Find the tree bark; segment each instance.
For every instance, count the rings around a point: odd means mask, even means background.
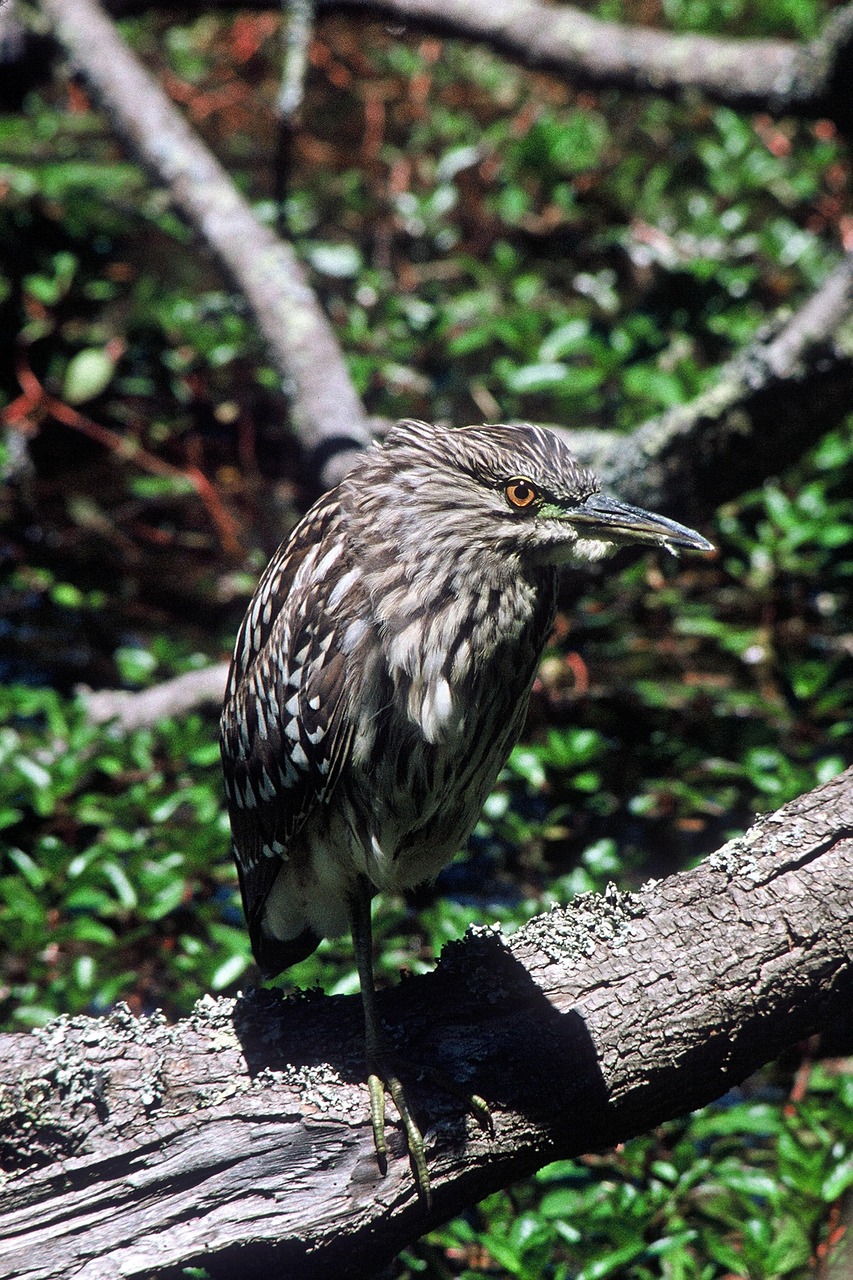
[[[483,929],[446,948],[437,970],[381,994],[380,1007],[425,1131],[435,1199],[431,1214],[419,1204],[399,1132],[392,1123],[388,1175],[380,1177],[372,1147],[363,1074],[360,1009],[358,999],[260,990],[233,999],[203,1000],[189,1019],[170,1027],[158,1016],[138,1020],[122,1007],[106,1019],[62,1018],[33,1034],[0,1036],[0,1154],[5,1172],[0,1209],[0,1275],[18,1280],[92,1280],[174,1274],[181,1265],[205,1265],[213,1276],[272,1277],[368,1276],[424,1230],[549,1160],[605,1147],[715,1098],[790,1043],[817,1031],[853,995],[853,769],[762,820],[695,870],[649,884],[634,896],[612,890],[540,916],[510,939]],[[489,1101],[495,1134],[484,1133],[417,1063],[427,1063]]]

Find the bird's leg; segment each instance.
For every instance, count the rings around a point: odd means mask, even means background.
[[[372,959],[371,896],[369,882],[361,876],[351,906],[351,926],[365,1019],[365,1034],[371,1121],[378,1160],[383,1176],[387,1168],[387,1146],[385,1136],[385,1089],[389,1092],[402,1120],[406,1134],[409,1153],[419,1193],[428,1208],[431,1204],[430,1182],[426,1162],[423,1137],[410,1111],[402,1084],[389,1063],[389,1057],[380,1026],[376,1006]]]

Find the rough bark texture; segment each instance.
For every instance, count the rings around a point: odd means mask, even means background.
[[[293,249],[257,220],[226,172],[122,39],[95,0],[43,0],[42,7],[52,22],[52,30],[115,124],[144,164],[168,187],[175,205],[195,227],[243,292],[290,398],[293,423],[303,447],[314,452],[325,486],[334,483],[346,470],[354,452],[371,438],[367,418],[349,376],[335,335],[319,305]]]
[[[389,1174],[378,1176],[368,1121],[358,999],[255,991],[235,1000],[203,1000],[190,1019],[171,1028],[156,1017],[139,1021],[121,1009],[107,1019],[61,1019],[33,1035],[0,1037],[0,1162],[6,1171],[0,1208],[0,1275],[25,1280],[147,1276],[202,1261],[214,1276],[301,1277],[375,1275],[382,1262],[431,1225],[548,1160],[606,1146],[714,1098],[789,1043],[818,1029],[853,993],[853,770],[755,825],[695,870],[647,886],[633,897],[612,892],[539,917],[508,941],[486,929],[446,949],[436,973],[405,981],[381,996],[381,1015],[406,1062],[431,1064],[490,1102],[495,1135],[484,1134],[430,1078],[404,1067],[427,1140],[436,1198],[431,1216],[418,1203],[399,1133],[392,1125]]]

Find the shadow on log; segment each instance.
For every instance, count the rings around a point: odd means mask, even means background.
[[[29,1280],[170,1275],[193,1263],[220,1277],[371,1276],[405,1244],[474,1201],[551,1160],[605,1147],[715,1098],[789,1044],[820,1029],[853,994],[853,769],[764,819],[691,871],[651,884],[632,896],[612,890],[538,917],[508,940],[492,930],[475,930],[445,950],[435,973],[406,980],[380,996],[380,1011],[400,1056],[426,1140],[436,1202],[431,1216],[419,1205],[401,1134],[391,1125],[389,1170],[383,1179],[376,1166],[363,1079],[361,1013],[357,998],[258,990],[234,999],[204,999],[189,1019],[171,1027],[158,1015],[138,1020],[121,1006],[108,1019],[62,1018],[31,1034],[0,1037],[0,1163],[5,1170],[0,1216],[0,1276]],[[425,1063],[487,1098],[495,1120],[495,1135],[485,1134],[418,1064]]]

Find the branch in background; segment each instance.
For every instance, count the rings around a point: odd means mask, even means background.
[[[676,97],[695,90],[712,101],[739,109],[758,109],[776,116],[788,114],[832,119],[844,132],[853,129],[853,94],[849,93],[853,66],[853,4],[833,12],[818,37],[805,43],[779,39],[740,39],[680,34],[601,20],[569,5],[550,5],[537,0],[491,0],[488,5],[471,0],[317,0],[317,13],[343,11],[391,21],[446,36],[483,43],[529,68],[552,71],[578,85]],[[161,0],[107,0],[111,13],[120,16],[162,7]],[[219,9],[279,7],[279,0],[222,0]],[[170,11],[196,11],[196,5],[170,2]]]
[[[719,369],[709,390],[618,438],[601,432],[566,431],[570,446],[596,471],[605,486],[625,500],[691,519],[710,514],[719,503],[737,497],[798,460],[806,449],[849,415],[853,397],[853,253],[847,255],[812,296],[771,337],[758,340]]]
[[[571,6],[546,5],[536,0],[492,0],[487,6],[471,0],[318,0],[318,11],[346,11],[393,18],[397,22],[413,23],[439,33],[483,42],[525,66],[554,72],[581,86],[618,89],[674,97],[690,90],[738,109],[760,109],[774,115],[790,114],[828,117],[846,129],[853,121],[849,74],[853,57],[853,5],[832,15],[820,36],[807,44],[771,39],[735,39],[689,34],[677,34],[601,20]]]
[[[284,0],[286,27],[282,78],[276,102],[279,115],[275,178],[280,233],[284,235],[287,230],[284,205],[290,186],[295,135],[300,121],[308,59],[308,53],[314,30],[313,0]]]
[[[0,1162],[6,1169],[0,1213],[0,1276],[24,1280],[64,1280],[68,1275],[145,1277],[188,1265],[204,1265],[213,1277],[375,1276],[394,1253],[436,1223],[552,1159],[604,1148],[715,1098],[784,1048],[823,1027],[853,996],[853,769],[764,819],[694,870],[650,884],[637,895],[588,895],[536,919],[509,939],[484,929],[447,948],[436,972],[406,981],[379,996],[381,1012],[411,1076],[433,1176],[434,1212],[428,1217],[420,1206],[397,1125],[391,1126],[387,1177],[378,1174],[368,1114],[359,1001],[354,997],[282,999],[278,990],[255,991],[234,1000],[203,1000],[191,1018],[170,1027],[158,1016],[137,1021],[125,1007],[106,1019],[62,1018],[31,1035],[0,1036]],[[417,1064],[428,1063],[488,1100],[496,1134],[484,1134]]]
[[[110,724],[128,734],[136,729],[156,726],[166,719],[183,717],[189,712],[205,705],[221,706],[229,664],[224,662],[178,676],[152,688],[137,692],[117,690],[103,690],[95,692],[81,687],[77,692],[85,704],[87,717],[92,724]]]
[[[174,203],[195,227],[242,291],[290,398],[293,425],[302,444],[320,460],[324,485],[334,483],[350,465],[353,451],[370,440],[369,426],[334,334],[291,247],[262,225],[223,169],[119,35],[95,0],[43,0],[42,8],[52,22],[53,32],[116,126],[145,165],[167,186]]]
[[[301,109],[304,96],[304,83],[307,67],[308,53],[313,33],[313,5],[311,0],[286,0],[285,6],[287,17],[284,60],[281,84],[275,105],[284,119],[294,120]]]

